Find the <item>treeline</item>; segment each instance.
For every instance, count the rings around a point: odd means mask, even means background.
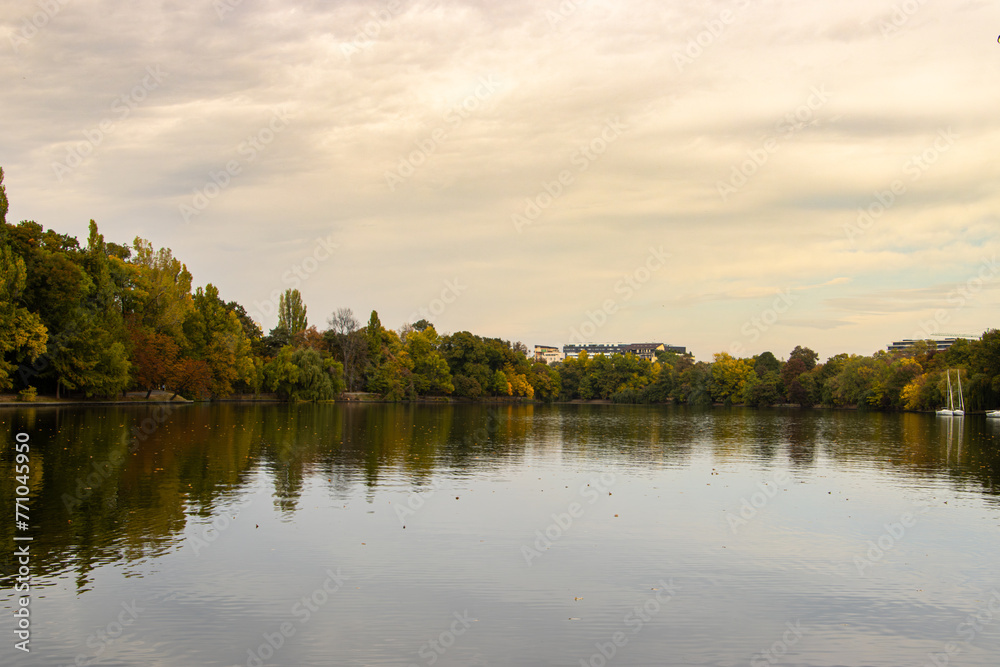
[[[394,330],[383,327],[375,310],[363,326],[346,307],[331,313],[322,330],[308,323],[307,309],[297,289],[280,295],[277,326],[266,334],[238,302],[224,300],[212,284],[192,290],[192,275],[170,250],[136,237],[130,245],[106,241],[92,220],[86,245],[33,222],[6,223],[7,201],[0,173],[0,391],[113,398],[128,390],[165,390],[190,398],[223,398],[237,394],[273,393],[286,400],[331,400],[347,391],[375,392],[389,400],[412,400],[423,396],[516,397],[545,401],[603,399],[626,403],[742,404],[756,406],[783,404],[849,406],[889,410],[931,410],[946,403],[946,369],[958,371],[970,411],[1000,406],[1000,332],[991,329],[979,340],[961,340],[939,353],[932,342],[921,342],[910,350],[866,356],[839,354],[819,364],[817,353],[797,346],[783,362],[769,352],[745,359],[718,352],[712,362],[697,362],[692,356],[661,352],[654,361],[621,355],[569,358],[552,366],[530,360],[525,345],[463,331],[442,336],[425,319]]]
[[[655,362],[622,355],[570,358],[557,365],[562,381],[563,399],[605,399],[625,403],[657,403],[669,401],[705,406],[713,403],[761,406],[796,404],[808,407],[820,405],[888,410],[933,410],[947,403],[947,372],[950,368],[957,403],[958,382],[960,377],[968,410],[992,409],[1000,405],[1000,330],[989,330],[978,340],[959,339],[947,350],[937,351],[934,341],[919,341],[912,349],[889,352],[880,351],[870,356],[838,354],[819,364],[817,352],[798,345],[783,362],[768,351],[750,358],[736,358],[725,352],[715,354],[712,363],[696,362],[692,356],[660,352]]]
[[[266,334],[238,302],[224,300],[212,284],[192,290],[192,275],[167,248],[156,249],[138,236],[130,245],[106,241],[92,220],[86,245],[32,221],[7,224],[8,203],[0,174],[0,390],[89,397],[116,397],[128,390],[165,390],[191,398],[222,398],[236,394],[274,393],[288,400],[328,400],[346,391],[374,391],[391,400],[406,400],[428,395],[451,395],[467,397],[508,396],[553,400],[560,394],[559,375],[552,368],[529,361],[524,345],[463,332],[442,336],[425,320],[395,331],[384,328],[373,310],[366,326],[361,326],[348,308],[335,311],[322,331],[308,323],[307,309],[298,290],[288,290],[279,298],[277,326]]]

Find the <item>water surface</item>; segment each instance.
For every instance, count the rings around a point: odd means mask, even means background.
[[[984,418],[942,419],[932,415],[633,406],[223,405],[177,407],[165,416],[148,407],[28,408],[0,410],[0,488],[6,508],[15,504],[14,433],[31,436],[32,634],[30,655],[13,649],[13,518],[0,523],[3,542],[3,665],[403,665],[925,665],[936,659],[955,665],[1000,665],[1000,593],[999,423]]]

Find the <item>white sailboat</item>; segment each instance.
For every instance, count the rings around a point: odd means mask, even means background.
[[[986,412],[986,417],[989,418],[1000,418],[1000,410],[990,410]]]
[[[961,383],[961,374],[960,369],[957,372],[958,380],[959,408],[954,410],[953,413],[956,416],[965,416],[964,401]]]
[[[955,414],[954,407],[952,389],[950,381],[950,368],[947,372],[948,392],[948,407],[937,410],[936,414],[940,416],[952,416]]]

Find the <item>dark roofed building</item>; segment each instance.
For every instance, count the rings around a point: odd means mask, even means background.
[[[665,351],[686,354],[686,347],[676,346],[659,343],[634,343],[630,344],[620,343],[590,343],[577,345],[564,345],[563,354],[567,357],[576,356],[581,352],[586,351],[589,357],[601,354],[608,356],[615,354],[631,354],[646,360],[655,361],[657,352]]]
[[[904,340],[894,342],[886,348],[890,351],[905,350],[913,348],[919,341],[912,339],[904,339]],[[943,351],[948,349],[960,338],[945,338],[938,340],[928,340],[927,342],[934,344],[936,351]]]

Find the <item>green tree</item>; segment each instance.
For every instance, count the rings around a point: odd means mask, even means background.
[[[265,367],[268,386],[282,398],[291,401],[313,401],[332,400],[344,390],[342,364],[331,358],[324,359],[316,349],[286,346]]]
[[[805,385],[801,379],[803,375],[811,371],[815,368],[818,355],[812,349],[796,346],[790,354],[788,361],[781,367],[781,383],[785,390],[785,397],[790,403],[811,404],[811,398]]]
[[[482,338],[467,331],[461,331],[442,338],[439,348],[447,363],[454,378],[464,377],[474,382],[474,385],[463,381],[461,388],[456,383],[456,392],[460,395],[474,397],[467,393],[461,393],[466,390],[475,392],[475,386],[479,386],[479,392],[488,392],[493,372],[489,364],[486,344]]]
[[[13,386],[11,374],[17,367],[16,363],[26,359],[33,362],[45,351],[48,338],[48,331],[37,314],[17,305],[26,283],[26,270],[23,260],[15,255],[7,245],[1,245],[0,250],[0,389],[8,389]],[[6,208],[6,200],[4,196],[2,203]],[[0,171],[0,183],[2,183],[2,171]]]
[[[559,396],[561,392],[561,376],[557,370],[543,362],[537,362],[531,365],[531,374],[529,377],[529,381],[534,390],[534,398],[541,401],[550,402],[556,400]]]
[[[969,355],[970,393],[974,398],[976,405],[989,409],[996,409],[1000,404],[1000,329],[990,329],[984,333],[980,339],[972,344]]]
[[[296,289],[289,289],[279,296],[278,317],[278,327],[284,329],[292,336],[307,329],[308,325],[307,318],[307,309],[302,300],[300,292]]]
[[[716,402],[729,403],[740,400],[743,394],[744,385],[751,374],[756,376],[752,360],[735,358],[727,352],[721,352],[714,355],[714,361],[711,366],[711,381],[709,385],[709,389],[712,400]]]
[[[216,396],[226,396],[234,392],[234,383],[248,380],[253,376],[254,368],[250,345],[239,317],[219,297],[218,289],[209,283],[204,289],[198,287],[193,299],[193,306],[183,325],[184,338],[187,344],[183,351],[185,357],[206,362],[211,375],[210,392]]]
[[[121,305],[121,295],[111,275],[111,263],[103,236],[99,232],[95,222],[90,220],[87,249],[79,255],[79,261],[89,279],[79,308],[75,308],[57,335],[59,343],[51,347],[49,357],[56,382],[57,396],[60,388],[81,392],[88,397],[98,396],[111,397],[123,392],[130,382],[131,365],[128,359],[125,343],[127,339]]]
[[[6,193],[5,185],[3,183],[4,173],[2,168],[0,168],[0,225],[6,225],[6,216],[8,211],[9,205],[8,199]]]
[[[905,385],[900,393],[900,400],[904,409],[911,410],[932,410],[944,404],[944,399],[938,386],[938,377],[942,374],[938,371],[924,373],[913,378]]]
[[[584,380],[587,374],[587,368],[589,364],[589,356],[586,351],[582,351],[575,357],[569,356],[555,366],[561,381],[561,399],[568,400],[587,398],[582,394],[589,389],[584,387]]]
[[[380,351],[381,363],[374,365],[370,364],[370,378],[368,382],[368,389],[381,395],[391,401],[412,400],[417,397],[416,384],[413,378],[414,361],[410,354],[405,353],[402,342],[395,332],[382,329],[379,336],[382,340]]]
[[[884,377],[881,383],[884,389],[881,408],[897,410],[905,408],[906,402],[904,391],[909,384],[922,376],[922,368],[913,358],[905,357],[895,357],[884,368]]]
[[[838,374],[830,380],[832,388],[832,395],[833,403],[838,406],[878,407],[881,405],[884,392],[884,386],[880,381],[882,374],[881,363],[878,358],[859,355],[850,355]]]
[[[182,327],[194,307],[191,291],[192,277],[186,266],[173,256],[169,248],[154,249],[148,241],[136,237],[133,242],[134,254],[131,264],[136,267],[138,274],[135,279],[134,302],[133,308],[141,324],[156,332],[171,335],[180,346],[184,346]]]
[[[705,362],[696,362],[682,371],[679,378],[680,386],[678,398],[689,405],[702,406],[710,405],[712,401],[710,390],[713,365]]]
[[[511,395],[513,390],[511,384],[503,370],[494,370],[489,387],[490,395],[499,396],[507,396]]]
[[[771,406],[782,402],[784,397],[781,388],[781,379],[779,373],[775,370],[766,370],[762,376],[755,372],[747,376],[742,393],[742,401],[747,405],[757,407]]]
[[[470,377],[462,375],[456,375],[453,377],[454,393],[457,396],[475,399],[483,395],[483,389],[478,381]]]
[[[944,353],[944,360],[946,365],[953,368],[958,367],[968,367],[970,363],[973,350],[973,344],[970,340],[963,338],[959,338],[952,343]]]
[[[766,351],[754,358],[754,369],[759,378],[763,378],[767,372],[780,372],[781,368],[781,364],[771,351]]]
[[[411,372],[411,380],[415,393],[419,395],[436,394],[451,394],[454,390],[451,373],[446,360],[437,348],[440,340],[433,326],[429,325],[420,331],[414,330],[409,332],[404,339],[404,345],[403,354],[408,355],[412,363],[407,365]]]
[[[240,322],[246,337],[253,347],[259,346],[263,333],[261,326],[254,320],[250,316],[242,305],[235,301],[230,301],[225,304],[226,309],[233,312],[237,317]]]

